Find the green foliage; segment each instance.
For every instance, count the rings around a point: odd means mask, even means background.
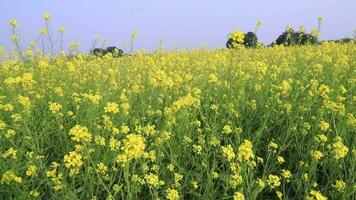
[[[318,42],[317,36],[310,33],[306,33],[301,31],[294,31],[293,29],[289,29],[282,33],[276,40],[274,44],[281,45],[289,46],[296,45],[302,45],[313,44],[317,44]]]
[[[116,47],[112,46],[110,47],[105,48],[107,49],[99,48],[95,48],[90,52],[94,55],[98,56],[102,56],[108,53],[111,53],[113,56],[118,57],[123,55],[123,50],[120,49]]]

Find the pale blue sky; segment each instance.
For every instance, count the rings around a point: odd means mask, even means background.
[[[207,43],[210,48],[224,47],[228,34],[236,28],[246,32],[254,29],[256,21],[263,20],[263,26],[257,36],[266,44],[271,43],[285,28],[289,24],[297,29],[303,23],[308,31],[317,26],[317,18],[323,15],[324,21],[321,32],[321,39],[336,39],[344,37],[352,37],[356,26],[356,0],[301,0],[297,1],[275,0],[263,1],[249,0],[221,0],[217,1],[207,0],[179,0],[175,1],[165,0],[1,0],[0,11],[0,44],[7,48],[11,45],[8,21],[16,18],[20,23],[20,34],[25,47],[29,41],[37,38],[39,29],[43,23],[41,16],[43,12],[49,12],[53,17],[52,23],[54,29],[63,24],[68,31],[65,37],[65,42],[73,41],[80,42],[82,50],[88,50],[96,34],[108,39],[108,44],[122,48],[130,41],[130,34],[132,30],[138,30],[138,36],[135,47],[152,50],[158,47],[160,37],[166,38],[164,44],[171,50],[175,45],[180,48],[186,47],[195,48],[201,47],[203,43]]]

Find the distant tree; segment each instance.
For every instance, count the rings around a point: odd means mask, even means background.
[[[257,45],[258,39],[255,33],[251,32],[247,32],[245,35],[244,42],[244,46],[249,48],[254,47],[258,46]]]
[[[123,55],[124,54],[123,50],[120,49],[116,47],[112,46],[110,46],[105,49],[101,48],[95,48],[90,52],[94,55],[99,56],[103,56],[108,53],[111,53],[114,57],[118,57]]]
[[[108,47],[107,46],[105,53],[110,53],[114,56],[122,56],[124,52],[122,52],[124,51],[116,47],[112,46]]]
[[[335,40],[331,40],[321,41],[323,42],[327,42],[342,43],[348,43],[353,42],[356,40],[349,38],[343,38],[341,39]]]
[[[318,43],[317,35],[309,33],[305,33],[304,31],[294,31],[292,28],[288,27],[287,27],[286,31],[279,35],[274,44],[278,45],[282,45],[282,44],[286,46],[297,45],[316,44]]]
[[[227,42],[226,43],[226,48],[230,49],[235,47],[233,45],[233,40],[229,38]]]
[[[341,44],[342,43],[345,43],[354,42],[355,40],[351,38],[344,38],[340,39]]]
[[[311,44],[316,44],[318,43],[318,39],[317,36],[314,35],[310,33],[303,33],[297,32],[297,34],[301,34],[297,37],[299,37],[298,40],[300,39],[300,43],[298,44],[302,45]]]
[[[257,47],[258,43],[258,39],[255,33],[251,32],[246,33],[246,34],[238,30],[234,32],[230,34],[229,33],[228,40],[226,43],[226,47],[229,48],[239,48],[244,47],[249,48],[253,48]]]
[[[106,52],[105,49],[101,48],[95,48],[92,50],[92,54],[98,56],[103,56],[105,53]]]

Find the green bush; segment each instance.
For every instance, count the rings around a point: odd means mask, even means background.
[[[288,29],[280,35],[279,36],[273,44],[289,46],[294,45],[298,45],[317,44],[318,42],[318,40],[316,35],[311,33],[307,33],[303,31],[295,31],[292,28]]]

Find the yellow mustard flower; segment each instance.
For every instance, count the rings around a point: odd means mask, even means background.
[[[70,135],[71,135],[72,140],[76,141],[77,142],[90,142],[92,137],[92,135],[89,131],[87,127],[79,125],[75,125],[74,127],[70,129],[69,134]]]

